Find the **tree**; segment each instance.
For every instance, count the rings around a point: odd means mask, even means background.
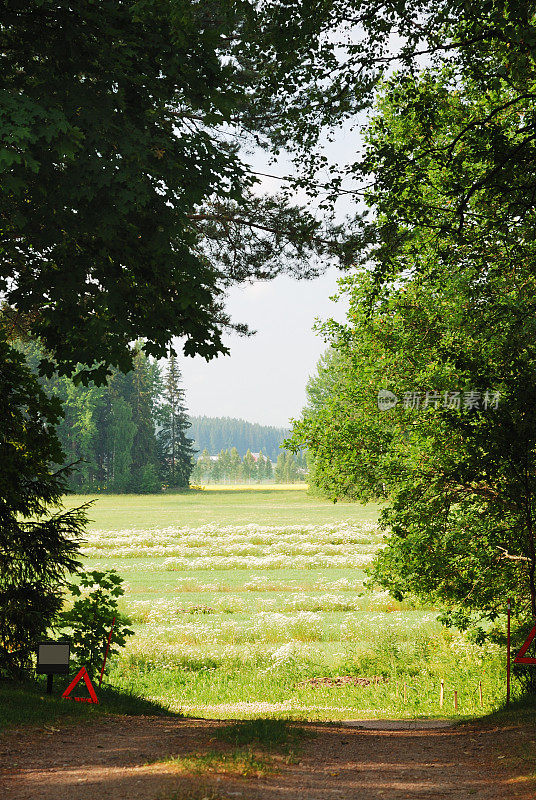
[[[72,654],[78,666],[85,666],[91,678],[97,675],[106,653],[108,657],[105,671],[109,670],[109,660],[119,652],[118,648],[125,645],[127,637],[135,633],[128,627],[131,621],[119,611],[117,601],[124,593],[121,577],[113,569],[106,571],[96,570],[78,573],[78,583],[70,583],[67,587],[75,599],[71,608],[60,615],[58,627],[63,628],[71,640]],[[81,596],[84,589],[87,596]],[[109,652],[105,651],[109,642]]]
[[[201,476],[203,481],[209,481],[211,477],[212,469],[212,462],[208,450],[205,448],[201,454],[201,456],[198,461]]]
[[[257,472],[257,466],[252,454],[250,450],[248,449],[242,463],[244,477],[248,483],[255,479]]]
[[[211,477],[212,482],[217,483],[221,482],[222,476],[222,467],[221,462],[219,458],[214,458],[211,462],[210,479]]]
[[[202,481],[202,476],[200,459],[196,459],[190,478],[192,484],[197,485]]]
[[[389,505],[381,518],[391,534],[374,567],[374,579],[398,597],[410,594],[445,605],[444,619],[461,627],[475,626],[479,638],[485,634],[479,623],[497,619],[509,594],[520,598],[516,611],[520,626],[527,612],[536,618],[534,506],[536,361],[533,300],[535,279],[532,213],[518,214],[509,194],[501,198],[489,188],[471,194],[466,207],[463,232],[449,224],[449,206],[461,182],[481,174],[481,142],[465,140],[463,176],[460,161],[451,158],[449,141],[466,128],[467,106],[481,119],[492,113],[489,97],[479,95],[472,84],[451,86],[450,75],[429,73],[418,79],[395,79],[388,83],[368,133],[367,164],[376,181],[368,196],[376,220],[361,273],[341,283],[351,299],[347,325],[330,322],[322,328],[337,355],[329,381],[316,380],[323,390],[294,429],[291,445],[307,444],[314,456],[314,482],[332,497],[389,497]],[[506,111],[493,125],[502,126],[505,140],[514,135],[518,122]],[[378,409],[378,390],[390,391],[398,402],[389,412]]]
[[[159,414],[161,425],[159,436],[160,449],[163,456],[166,475],[169,485],[183,488],[189,485],[190,476],[194,465],[193,459],[195,451],[192,446],[193,440],[187,437],[186,432],[191,428],[184,402],[185,393],[180,384],[181,376],[175,356],[171,354],[168,363],[167,372],[165,376],[164,404]]]
[[[96,421],[96,410],[102,395],[101,387],[93,387],[89,390],[78,394],[76,408],[76,418],[73,428],[73,433],[77,440],[79,461],[76,478],[80,481],[80,487],[82,491],[91,491],[95,488],[94,484],[97,470],[96,453],[95,447],[97,430]]]
[[[122,396],[115,397],[111,396],[110,401],[108,436],[108,445],[109,461],[107,479],[107,487],[113,491],[121,493],[126,491],[132,480],[131,470],[132,460],[132,446],[137,427],[132,420],[132,408]]]
[[[239,482],[242,476],[242,462],[240,456],[236,447],[232,447],[230,451],[230,459],[229,472],[231,481]]]
[[[221,479],[224,481],[229,480],[230,476],[231,457],[228,450],[221,450],[218,458],[220,469]]]
[[[261,449],[259,453],[256,464],[257,468],[257,482],[261,483],[265,477],[265,459]]]
[[[133,352],[128,343],[143,337],[145,353],[165,357],[175,335],[184,339],[184,352],[210,358],[227,350],[220,335],[229,322],[221,306],[222,292],[233,282],[272,276],[288,268],[310,275],[313,254],[331,246],[313,216],[278,197],[255,198],[249,190],[256,179],[240,157],[235,137],[257,137],[267,121],[254,104],[271,51],[277,52],[278,70],[285,62],[287,71],[307,56],[329,22],[309,18],[310,8],[298,11],[307,29],[287,27],[295,12],[276,3],[263,7],[217,0],[209,6],[188,0],[170,0],[164,3],[72,2],[47,0],[24,7],[10,0],[3,10],[0,45],[3,56],[2,83],[1,217],[0,288],[12,310],[12,330],[22,323],[45,344],[43,369],[102,381],[110,364],[128,370]],[[280,82],[270,90],[265,80],[263,97],[280,96],[285,84]],[[291,38],[294,47],[281,46]]]
[[[449,203],[438,209],[450,228],[461,231],[470,219],[466,213],[470,199],[476,194],[496,199],[508,197],[510,208],[518,208],[521,214],[535,209],[536,172],[534,168],[536,147],[531,124],[518,124],[516,132],[505,136],[500,124],[505,115],[525,121],[534,118],[536,65],[536,23],[531,5],[513,0],[478,4],[447,0],[399,4],[349,0],[326,8],[333,34],[321,42],[313,60],[300,62],[293,73],[295,90],[280,103],[280,115],[270,116],[269,139],[293,150],[298,176],[288,184],[306,189],[312,196],[321,189],[329,196],[322,201],[325,206],[342,194],[360,199],[371,185],[379,185],[366,166],[367,148],[360,148],[360,158],[352,164],[330,164],[332,177],[327,184],[318,178],[327,161],[320,149],[311,155],[321,127],[349,119],[349,127],[357,127],[356,114],[374,106],[377,89],[391,72],[396,71],[398,83],[411,82],[429,66],[450,76],[452,88],[469,85],[490,104],[487,114],[475,113],[475,106],[464,109],[463,124],[456,130],[446,131],[434,154],[457,163],[459,183],[452,187]],[[415,146],[411,162],[400,156],[392,162],[391,178],[402,175],[409,164],[418,169],[422,158],[426,161],[431,153],[427,133],[410,139]],[[368,228],[360,214],[341,249],[359,254],[368,238]],[[258,107],[274,110],[268,94],[275,83],[283,79],[284,63],[269,75],[263,74],[260,82],[268,88],[264,102],[257,96]],[[419,95],[419,121],[432,126],[437,107]],[[466,151],[480,144],[480,159],[464,170]],[[437,228],[432,204],[427,214],[430,225]],[[424,167],[423,178],[432,184],[438,177],[426,172]]]
[[[24,357],[0,339],[0,415],[2,419],[2,432],[0,438],[0,461],[2,465],[2,491],[0,499],[0,676],[21,677],[30,665],[36,641],[44,636],[63,603],[63,586],[67,574],[78,567],[77,555],[85,522],[87,505],[78,509],[62,512],[57,510],[65,488],[68,469],[53,469],[52,465],[62,463],[63,455],[53,428],[60,418],[61,411],[58,401],[46,395],[25,363]]]
[[[152,395],[152,382],[147,358],[141,349],[138,349],[134,358],[134,369],[120,378],[123,388],[123,395],[132,409],[132,419],[135,426],[135,432],[131,449],[132,460],[131,467],[131,478],[127,488],[132,492],[154,492],[162,489],[156,466],[157,462],[157,445],[154,422],[155,411],[153,406],[154,402]]]
[[[298,467],[295,456],[292,452],[288,452],[286,456],[283,473],[283,482],[288,483],[293,483],[297,481],[298,477]]]
[[[443,360],[442,371],[450,368],[472,380],[474,386],[493,386],[502,396],[501,407],[463,423],[455,414],[448,424],[453,437],[462,437],[464,447],[460,457],[465,482],[472,486],[485,521],[491,520],[489,563],[495,563],[497,550],[508,560],[517,562],[520,595],[530,596],[531,617],[536,617],[535,550],[532,471],[533,448],[531,392],[536,366],[532,345],[532,301],[527,294],[534,283],[534,209],[521,196],[531,184],[531,146],[519,124],[520,118],[532,118],[533,99],[530,90],[521,97],[507,81],[498,81],[492,96],[484,95],[472,79],[453,88],[451,74],[429,71],[418,81],[408,79],[401,85],[387,87],[377,124],[371,128],[369,166],[379,176],[379,187],[370,195],[381,221],[389,215],[391,230],[389,247],[383,235],[377,236],[377,274],[389,273],[389,279],[381,281],[388,296],[387,285],[410,268],[429,288],[429,305],[439,302],[446,309],[444,331],[434,318],[437,360]],[[481,154],[495,151],[489,140],[502,141],[504,162],[496,163],[493,184],[488,181],[489,158]],[[462,205],[463,217],[455,229],[450,223],[449,201],[465,186]],[[475,134],[483,120],[488,120],[489,136],[483,139]],[[497,583],[491,593],[497,597],[503,569],[496,569]],[[414,150],[421,150],[418,166],[410,164]],[[427,111],[425,121],[414,127],[423,106]],[[453,138],[463,141],[463,148],[444,144]],[[399,117],[406,121],[400,126],[393,117],[395,102]],[[395,199],[403,184],[407,193],[402,201]],[[393,174],[392,158],[404,166]],[[520,155],[514,162],[511,157],[514,145]],[[385,157],[385,146],[391,147],[391,156]],[[411,126],[413,138],[406,139]]]
[[[273,469],[271,460],[268,457],[265,461],[264,468],[264,476],[267,481],[271,481],[273,478]]]
[[[274,477],[276,483],[285,483],[285,470],[287,455],[286,450],[279,453],[274,471]]]

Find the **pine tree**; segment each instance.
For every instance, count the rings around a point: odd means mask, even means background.
[[[268,457],[265,461],[264,466],[264,475],[266,480],[269,481],[273,480],[273,468],[271,460]]]
[[[176,356],[171,354],[168,363],[164,384],[164,405],[161,410],[160,417],[162,425],[159,435],[160,449],[163,457],[166,477],[171,487],[187,487],[194,467],[194,457],[195,451],[192,446],[193,442],[186,434],[190,426],[184,402],[185,394],[180,384],[181,380],[181,374],[177,364]]]

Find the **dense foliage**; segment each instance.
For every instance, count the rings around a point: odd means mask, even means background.
[[[128,637],[134,633],[129,627],[130,620],[118,610],[118,600],[124,593],[122,579],[114,569],[105,570],[80,571],[77,576],[77,581],[66,585],[73,599],[72,607],[60,614],[56,624],[62,635],[69,638],[71,642],[71,650],[75,663],[79,666],[85,666],[90,676],[99,675],[109,642],[105,674],[109,669],[111,660],[125,644]]]
[[[51,462],[61,462],[61,448],[52,428],[59,419],[60,407],[57,399],[50,399],[40,387],[21,355],[0,341],[0,416],[2,423],[0,434],[0,462],[4,471],[0,496],[0,676],[21,677],[30,666],[37,639],[44,637],[52,620],[61,608],[63,600],[63,584],[67,573],[78,567],[77,554],[86,517],[84,508],[63,512],[58,510],[69,471],[49,469]]]
[[[225,417],[190,416],[191,427],[189,433],[195,444],[195,448],[200,452],[207,449],[210,456],[217,455],[222,451],[236,447],[240,457],[244,457],[249,448],[253,453],[261,451],[270,459],[275,462],[278,456],[281,443],[288,433],[287,429],[253,423],[240,419]]]
[[[400,598],[407,593],[446,604],[446,619],[464,627],[480,620],[494,620],[504,609],[506,596],[514,596],[517,618],[536,617],[534,504],[536,377],[534,314],[534,213],[519,207],[512,192],[505,195],[481,184],[467,199],[462,227],[452,225],[452,205],[463,183],[478,182],[486,166],[480,138],[466,139],[458,154],[456,140],[467,132],[467,119],[494,116],[492,124],[505,139],[517,137],[521,106],[509,105],[510,89],[503,87],[503,114],[492,115],[499,89],[489,98],[471,83],[454,85],[450,73],[427,71],[421,77],[390,80],[369,128],[364,168],[376,178],[366,197],[374,214],[369,247],[363,251],[361,271],[342,283],[351,300],[347,325],[328,324],[323,328],[332,348],[312,385],[311,403],[293,432],[294,443],[307,443],[314,457],[314,479],[332,498],[386,496],[390,501],[382,520],[392,534],[376,561],[373,577]],[[379,390],[391,391],[398,402],[388,411],[378,401]]]
[[[184,352],[210,358],[226,350],[220,335],[229,322],[221,306],[222,292],[232,283],[258,277],[270,277],[286,269],[314,273],[310,256],[328,246],[314,217],[283,198],[251,196],[254,177],[241,156],[237,142],[252,140],[267,123],[256,107],[255,94],[262,83],[264,100],[273,104],[284,85],[262,80],[268,51],[277,56],[277,69],[289,72],[310,53],[326,20],[314,7],[292,9],[279,5],[220,0],[204,5],[193,0],[68,2],[47,0],[25,5],[9,0],[3,4],[0,26],[0,165],[1,179],[0,289],[13,309],[12,326],[23,320],[55,358],[42,368],[67,374],[78,368],[85,381],[91,366],[94,378],[101,381],[109,364],[128,370],[132,341],[143,337],[146,354],[164,358],[175,335],[183,338]],[[306,29],[295,25],[297,12]]]
[[[64,418],[58,417],[56,432],[64,454],[62,463],[77,465],[69,477],[68,488],[78,492],[112,491],[117,492],[159,492],[164,484],[176,487],[187,487],[193,465],[191,441],[187,436],[189,423],[186,412],[180,374],[174,356],[163,368],[138,349],[133,361],[133,369],[126,374],[114,369],[105,385],[97,386],[91,382],[86,386],[76,384],[67,376],[41,377],[40,382],[47,393],[60,401]],[[43,352],[33,341],[17,344],[35,371]]]

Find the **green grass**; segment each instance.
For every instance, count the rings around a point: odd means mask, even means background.
[[[291,724],[287,720],[274,718],[257,718],[252,720],[239,721],[219,729],[216,737],[237,746],[250,745],[254,744],[271,750],[285,748],[289,745],[296,745],[305,739],[314,735],[309,731]]]
[[[215,740],[227,745],[233,749],[219,750],[213,749],[193,754],[174,756],[165,759],[165,763],[170,764],[181,772],[202,775],[218,772],[230,773],[243,777],[264,777],[277,769],[282,759],[275,759],[274,755],[285,755],[285,763],[295,762],[297,752],[305,739],[310,738],[316,734],[281,719],[269,718],[258,718],[253,720],[239,721],[216,730]]]
[[[517,694],[508,706],[503,703],[495,710],[483,718],[486,722],[500,724],[516,723],[530,725],[534,726],[534,738],[536,741],[536,695],[525,695],[521,697]],[[536,747],[532,750],[536,754]],[[532,744],[536,744],[535,740]]]
[[[308,496],[304,490],[275,491],[252,487],[251,489],[231,491],[226,490],[196,491],[150,495],[71,495],[65,498],[65,506],[74,507],[91,500],[95,501],[89,512],[92,528],[100,528],[108,530],[162,528],[173,525],[187,525],[198,526],[215,521],[222,525],[239,525],[251,523],[264,524],[291,524],[306,520],[311,524],[360,519],[375,520],[380,506],[373,504],[363,506],[353,503],[339,502],[335,504]]]
[[[209,751],[201,752],[186,756],[178,756],[166,759],[165,763],[171,765],[179,772],[185,772],[190,774],[203,775],[218,773],[232,774],[243,778],[258,777],[264,777],[274,771],[273,759],[265,755],[260,755],[247,748],[237,748],[231,752]]]
[[[64,701],[60,695],[67,681],[60,676],[56,676],[52,695],[46,695],[46,680],[41,680],[21,684],[4,681],[0,683],[0,731],[10,727],[16,727],[29,724],[37,726],[54,726],[60,724],[72,724],[85,720],[96,720],[104,714],[159,715],[169,715],[173,713],[157,702],[108,686],[103,686],[97,690],[99,704],[80,703],[68,699]]]
[[[272,491],[254,487],[247,490],[219,490],[134,496],[99,495],[92,509],[85,563],[88,568],[115,568],[125,579],[126,591],[121,608],[132,616],[136,633],[119,659],[113,663],[109,680],[118,692],[141,696],[173,712],[224,719],[275,717],[316,720],[427,716],[465,717],[486,714],[498,708],[504,697],[504,657],[496,647],[478,648],[454,631],[444,629],[436,622],[436,610],[397,603],[389,595],[364,590],[366,560],[382,545],[382,535],[375,526],[380,506],[327,502],[299,490]],[[313,687],[305,682],[314,676],[382,676],[380,684]],[[445,681],[445,704],[439,708],[439,683]],[[68,497],[70,507],[87,501],[87,496]],[[479,705],[478,682],[483,684],[484,706]],[[453,708],[454,689],[458,692],[459,710]]]

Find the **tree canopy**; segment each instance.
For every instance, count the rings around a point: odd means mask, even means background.
[[[536,353],[534,349],[534,214],[526,207],[522,214],[503,187],[483,187],[469,196],[463,215],[454,225],[456,198],[481,172],[484,161],[479,138],[465,139],[462,158],[451,158],[450,145],[472,115],[484,119],[497,99],[476,91],[472,82],[454,85],[448,70],[429,70],[413,78],[396,75],[387,83],[368,129],[366,158],[362,165],[375,178],[366,195],[373,217],[358,271],[340,284],[351,300],[347,324],[327,323],[322,328],[331,348],[309,388],[310,402],[293,431],[293,445],[308,445],[314,458],[314,480],[330,497],[388,498],[389,504],[381,519],[391,534],[378,558],[372,575],[399,598],[407,593],[445,604],[445,618],[464,627],[497,618],[509,593],[517,599],[517,614],[536,616],[534,507]],[[508,109],[493,124],[501,127],[505,141],[516,134],[519,118]],[[391,392],[395,406],[385,409],[378,401],[380,391]]]
[[[12,329],[23,323],[41,338],[51,356],[42,370],[70,372],[83,363],[80,378],[102,380],[109,364],[128,370],[132,353],[129,344],[141,336],[147,354],[164,357],[174,336],[182,337],[185,354],[210,358],[225,350],[221,331],[230,323],[222,304],[225,289],[233,282],[274,276],[284,269],[306,277],[323,267],[315,258],[336,255],[348,263],[369,233],[358,215],[352,234],[322,223],[290,198],[295,186],[302,186],[326,208],[340,194],[361,198],[372,175],[360,154],[348,165],[331,165],[328,179],[320,179],[329,163],[321,148],[322,134],[346,121],[360,125],[356,113],[370,107],[379,82],[396,65],[402,85],[426,62],[449,71],[453,85],[462,83],[486,98],[486,104],[463,103],[458,127],[435,144],[436,155],[452,165],[460,178],[442,212],[449,225],[464,223],[472,196],[508,194],[510,209],[534,207],[533,112],[535,25],[531,4],[513,1],[478,4],[427,0],[413,4],[302,0],[260,3],[228,0],[199,4],[195,0],[67,2],[22,3],[7,0],[0,25],[0,123],[2,127],[0,214],[0,289],[12,310]],[[283,148],[294,150],[299,171],[278,197],[251,194],[256,177],[239,149],[249,141],[276,154]],[[414,110],[424,122],[419,142],[398,153],[398,165],[424,162],[424,174],[437,112],[435,101],[419,90]],[[501,123],[505,114],[521,122],[507,133]],[[466,147],[479,149],[478,166],[466,160]]]
[[[272,277],[283,270],[310,277],[334,254],[347,264],[356,256],[362,274],[345,283],[351,299],[349,323],[324,328],[333,350],[309,392],[311,403],[293,436],[294,447],[310,446],[316,479],[333,497],[390,495],[392,537],[376,563],[376,579],[400,593],[431,594],[447,603],[451,619],[467,625],[471,614],[495,617],[503,588],[517,592],[536,617],[534,496],[534,268],[536,15],[532,4],[517,0],[390,2],[291,0],[258,3],[239,0],[111,0],[23,3],[5,0],[0,27],[0,292],[5,302],[2,337],[10,339],[22,328],[40,339],[47,354],[40,367],[44,374],[77,372],[77,380],[103,382],[110,367],[130,368],[134,341],[142,337],[147,355],[166,356],[174,336],[182,338],[184,353],[210,358],[226,350],[221,334],[228,325],[246,333],[245,327],[228,319],[223,302],[226,289],[235,282]],[[239,147],[249,142],[276,156],[285,147],[300,168],[276,196],[257,196],[254,176]],[[502,403],[483,407],[427,402],[421,412],[399,403],[390,415],[373,408],[379,387],[397,394],[497,391]],[[363,147],[347,164],[330,165],[321,144],[341,122],[357,126],[383,86]],[[11,496],[8,529],[32,485],[39,509],[57,443],[42,423],[36,439],[20,446],[36,452],[35,477]],[[154,445],[144,412],[133,423],[123,403],[114,408],[115,432],[133,443],[118,469],[123,476]],[[55,413],[11,352],[5,351],[6,374],[12,376],[10,415],[22,419],[34,391],[42,422]],[[361,203],[348,229],[331,224],[328,211],[341,193]],[[49,546],[52,584],[70,564],[59,526]],[[302,186],[327,214],[326,224],[293,201],[292,192]],[[2,468],[9,478],[21,454],[10,450]],[[32,545],[17,528],[20,554]],[[141,372],[136,376],[138,397],[147,392]]]
[[[311,256],[329,245],[314,217],[283,199],[253,197],[250,190],[255,180],[238,147],[262,125],[254,110],[263,56],[270,51],[288,74],[313,48],[326,19],[307,16],[315,8],[218,0],[201,4],[193,0],[66,2],[21,3],[11,0],[4,3],[0,30],[0,122],[2,133],[0,153],[0,290],[11,310],[11,331],[23,322],[34,336],[39,337],[52,357],[41,365],[44,372],[70,373],[83,363],[79,378],[102,380],[109,364],[127,370],[131,363],[130,342],[143,337],[145,352],[159,358],[167,354],[173,336],[182,337],[185,354],[210,358],[226,350],[220,335],[229,322],[222,305],[222,294],[232,282],[272,276],[287,268],[311,274]],[[271,97],[265,80],[264,97]],[[283,91],[292,92],[292,82]]]

